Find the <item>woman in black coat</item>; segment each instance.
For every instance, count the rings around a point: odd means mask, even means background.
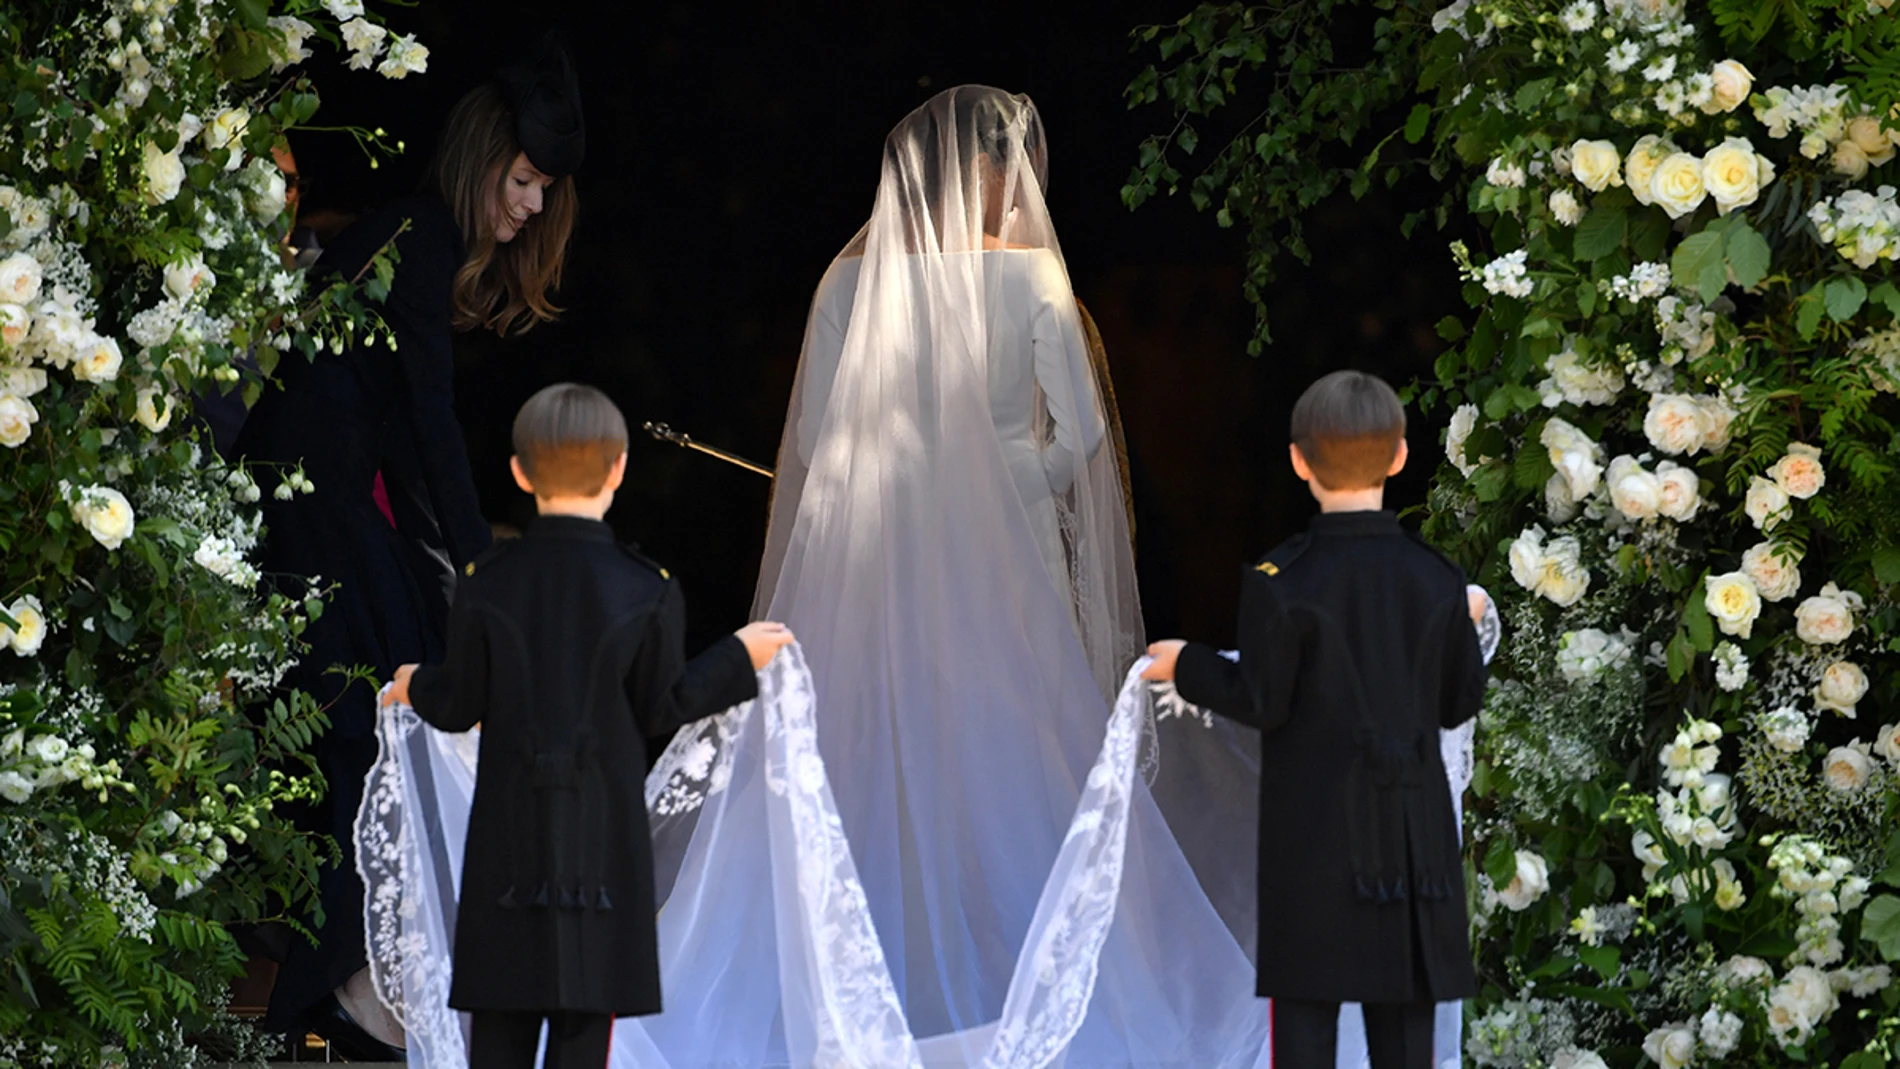
[[[392,238],[400,257],[390,294],[380,310],[396,345],[363,338],[343,351],[283,362],[279,390],[267,391],[247,420],[236,450],[249,461],[302,472],[313,487],[283,500],[267,497],[263,566],[272,574],[319,578],[335,590],[324,613],[303,634],[310,647],[285,684],[310,693],[329,708],[331,726],[314,747],[329,792],[305,817],[304,827],[332,836],[345,854],[340,865],[324,869],[319,887],[325,917],[313,943],[295,937],[278,976],[267,1021],[276,1029],[323,1034],[355,1057],[401,1057],[386,1041],[401,1039],[368,991],[363,931],[363,889],[354,864],[351,828],[376,751],[374,689],[360,682],[348,687],[333,667],[366,666],[384,681],[403,663],[440,659],[449,590],[456,574],[489,545],[490,530],[480,511],[453,400],[452,333],[482,328],[511,336],[556,316],[548,294],[558,286],[577,208],[573,177],[585,147],[575,74],[563,53],[551,47],[534,66],[513,68],[462,98],[448,120],[423,193],[392,203],[349,228],[327,248],[317,268],[353,278]],[[379,473],[388,495],[388,516],[374,498]],[[382,1037],[371,1037],[350,1015],[351,1006]]]

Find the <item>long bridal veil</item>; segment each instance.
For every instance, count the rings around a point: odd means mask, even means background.
[[[750,1069],[770,1066],[1245,1069],[1266,1064],[1267,1007],[1251,993],[1253,815],[1257,769],[1229,729],[1157,718],[1131,669],[1142,643],[1125,504],[1103,401],[1044,196],[1048,157],[1040,120],[1028,98],[964,86],[936,96],[891,132],[871,221],[828,269],[815,297],[786,428],[758,601],[759,615],[790,623],[803,643],[762,673],[760,699],[682,731],[647,779],[658,873],[664,1013],[616,1026],[613,1064],[628,1069]],[[469,777],[465,758],[399,708],[384,715],[384,750],[360,822],[376,978],[411,1030],[411,1065],[458,1066],[464,1035],[440,998],[454,913],[453,861],[441,843]],[[1221,881],[1212,898],[1196,872]]]

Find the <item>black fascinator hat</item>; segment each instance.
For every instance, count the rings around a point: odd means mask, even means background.
[[[514,113],[518,143],[535,167],[556,179],[576,172],[585,155],[585,133],[578,78],[574,63],[556,35],[550,32],[543,40],[533,61],[505,66],[496,76]]]

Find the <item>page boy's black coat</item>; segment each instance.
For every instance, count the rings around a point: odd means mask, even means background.
[[[1455,565],[1405,532],[1391,512],[1326,513],[1243,575],[1237,665],[1201,644],[1185,647],[1177,661],[1176,684],[1185,699],[1262,730],[1259,890],[1258,995],[1293,999],[1392,1003],[1451,1000],[1476,994],[1457,832],[1439,747],[1439,728],[1456,726],[1477,714],[1486,674],[1466,605],[1465,577]]]
[[[632,1016],[661,1010],[653,867],[643,783],[646,765],[644,740],[756,696],[756,678],[742,642],[728,635],[689,663],[683,655],[684,604],[678,586],[664,571],[616,544],[606,523],[582,518],[543,516],[520,543],[501,543],[462,580],[450,611],[447,664],[418,670],[409,685],[412,703],[422,718],[442,730],[483,729],[457,918],[450,1005],[464,1011],[576,1012]]]

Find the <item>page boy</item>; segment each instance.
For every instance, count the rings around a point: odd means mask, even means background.
[[[1457,567],[1407,532],[1383,503],[1384,482],[1407,462],[1404,408],[1387,383],[1364,373],[1343,370],[1320,379],[1298,400],[1291,419],[1291,463],[1322,508],[1305,532],[1280,545],[1243,575],[1239,614],[1239,662],[1230,662],[1208,646],[1172,640],[1154,644],[1147,679],[1173,680],[1184,699],[1262,730],[1257,994],[1274,999],[1272,1037],[1276,1069],[1333,1069],[1340,1003],[1362,1002],[1374,1069],[1427,1069],[1432,1064],[1434,1004],[1475,995],[1458,835],[1439,749],[1439,730],[1471,719],[1480,708],[1485,674],[1465,579]]]
[[[389,699],[409,702],[424,720],[447,732],[483,725],[477,784],[471,810],[456,932],[450,1006],[473,1014],[470,1069],[531,1069],[544,1018],[550,1027],[546,1069],[598,1069],[608,1058],[613,1019],[661,1010],[651,846],[644,800],[645,738],[755,697],[755,675],[793,635],[778,623],[752,623],[687,662],[683,654],[684,604],[667,571],[617,543],[603,518],[625,473],[627,434],[623,416],[605,395],[590,387],[562,383],[539,392],[521,408],[513,428],[515,479],[535,500],[540,517],[524,539],[498,544],[468,569],[450,611],[447,664],[399,669]]]

